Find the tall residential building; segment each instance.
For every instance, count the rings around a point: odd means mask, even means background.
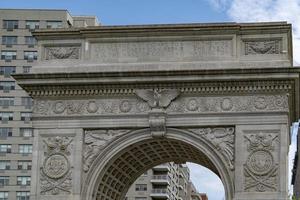
[[[0,9],[0,28],[1,46],[0,50],[1,54],[0,67],[0,162],[0,200],[29,200],[30,196],[31,169],[32,151],[33,136],[31,120],[32,99],[18,86],[10,75],[16,73],[29,73],[31,68],[35,63],[38,57],[37,42],[32,36],[31,32],[36,29],[78,27],[82,27],[99,25],[96,17],[90,16],[71,16],[67,10],[51,10],[29,9]]]
[[[190,188],[191,188],[190,175],[189,169],[186,165],[171,163],[166,163],[154,167],[146,172],[138,178],[130,188],[127,193],[126,198],[128,200],[188,200],[192,200]]]

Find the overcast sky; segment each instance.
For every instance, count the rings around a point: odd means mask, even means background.
[[[216,22],[226,22],[230,21],[239,22],[276,21],[287,21],[293,24],[294,66],[300,66],[300,0],[0,0],[0,8],[28,8],[67,9],[73,15],[93,15],[97,16],[100,22],[105,25],[140,24],[169,23],[193,23]],[[210,200],[222,200],[224,195],[224,190],[221,182],[216,176],[205,169],[191,163],[191,177],[200,191],[208,193]],[[290,163],[292,162],[293,152],[290,156]],[[292,148],[294,152],[295,146],[293,142]]]

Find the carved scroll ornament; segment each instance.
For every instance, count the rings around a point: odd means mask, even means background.
[[[79,59],[79,57],[80,47],[47,47],[45,48],[46,52],[46,60],[59,59]]]

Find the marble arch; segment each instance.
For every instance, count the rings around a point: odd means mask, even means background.
[[[128,184],[144,170],[156,164],[170,160],[178,162],[193,161],[208,167],[220,176],[225,186],[227,200],[286,200],[288,196],[288,149],[290,142],[290,125],[299,119],[299,69],[292,66],[292,50],[291,25],[283,22],[271,23],[242,23],[155,25],[127,26],[105,26],[76,29],[40,30],[34,33],[40,43],[40,54],[39,61],[30,74],[19,74],[13,75],[19,85],[29,93],[34,100],[33,117],[34,136],[31,194],[31,200],[122,200]]]

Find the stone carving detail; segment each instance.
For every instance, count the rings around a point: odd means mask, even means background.
[[[46,60],[59,59],[79,59],[79,57],[80,47],[47,47],[45,48],[46,54]]]
[[[274,140],[278,139],[278,135],[273,133],[264,133],[260,132],[258,133],[245,135],[245,138],[248,143],[247,149],[249,153],[247,160],[244,166],[244,171],[245,179],[244,190],[250,192],[266,192],[277,191],[278,183],[278,165],[275,161],[272,152],[274,152]]]
[[[209,128],[193,129],[189,129],[190,131],[199,135],[209,142],[210,143],[223,155],[226,160],[229,167],[232,171],[234,168],[234,146],[235,130],[232,126],[227,128]]]
[[[142,100],[142,98],[136,99],[132,98],[118,99],[108,99],[86,100],[64,100],[52,101],[36,100],[34,104],[34,108],[33,112],[34,116],[47,116],[51,115],[55,116],[59,115],[63,116],[70,115],[90,115],[113,114],[124,114],[147,113],[151,110],[151,107],[158,106],[165,108],[167,113],[221,113],[226,112],[230,113],[239,112],[252,112],[275,111],[288,111],[288,97],[285,95],[274,95],[242,96],[218,97],[214,96],[210,97],[186,97],[182,96],[176,97],[177,92],[165,97],[161,93],[155,94],[159,96],[155,101],[154,96],[155,92],[149,92],[150,96],[144,95],[145,99],[149,98],[151,100]],[[173,94],[173,99],[171,98]]]
[[[280,40],[271,40],[269,41],[245,41],[245,54],[247,55],[264,54],[280,54]]]
[[[131,130],[87,130],[86,132],[85,130],[84,142],[85,146],[84,149],[83,158],[84,162],[83,165],[83,169],[86,173],[88,171],[91,165],[95,159],[96,157],[107,144],[114,139],[120,136],[129,132]]]
[[[120,62],[120,60],[124,60],[128,61],[137,62],[161,61],[163,60],[174,61],[181,60],[179,61],[192,59],[195,60],[200,60],[204,57],[232,57],[232,49],[233,47],[231,38],[227,39],[217,39],[219,40],[211,39],[206,40],[180,41],[161,41],[145,42],[141,41],[137,42],[127,42],[99,43],[95,43],[91,44],[91,58],[103,62]]]
[[[148,89],[150,90],[136,90],[135,93],[138,97],[147,102],[151,108],[164,108],[168,107],[173,100],[177,98],[179,94],[180,94],[178,90],[174,89],[159,90],[157,89],[152,90]]]
[[[41,194],[44,195],[50,194],[52,195],[65,194],[69,194],[72,186],[72,176],[71,165],[69,159],[71,152],[70,148],[73,139],[68,137],[62,137],[56,136],[58,137],[50,137],[43,140],[44,144],[45,144],[44,151],[45,158],[43,164],[41,168],[41,176],[40,180]]]

